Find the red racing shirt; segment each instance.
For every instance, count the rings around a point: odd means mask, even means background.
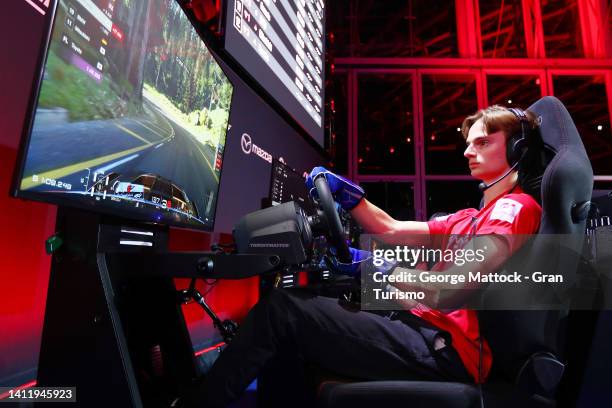
[[[504,236],[516,234],[523,234],[527,235],[537,233],[540,222],[542,209],[533,197],[525,193],[517,186],[509,193],[499,195],[486,206],[479,210],[472,208],[461,210],[453,214],[427,222],[435,247],[445,249],[453,247],[457,248],[456,236],[467,237],[474,235],[487,235],[492,234]],[[411,310],[411,312],[441,329],[450,333],[453,346],[457,351],[466,369],[477,382],[483,382],[489,373],[492,363],[492,356],[490,348],[487,342],[483,341],[482,375],[479,379],[480,346],[478,321],[476,311],[463,309],[446,312],[422,306]],[[522,240],[506,240],[510,254],[521,246]],[[443,270],[438,265],[434,266],[433,270]]]

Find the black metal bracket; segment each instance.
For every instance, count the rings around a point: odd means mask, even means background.
[[[230,343],[237,331],[238,327],[237,323],[229,319],[221,320],[218,316],[207,303],[201,293],[196,289],[195,285],[196,279],[193,278],[188,289],[179,290],[179,299],[181,303],[186,303],[192,300],[202,307],[204,310],[212,320],[215,328],[217,328],[224,339],[225,343]]]

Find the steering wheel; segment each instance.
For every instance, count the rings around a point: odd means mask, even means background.
[[[352,263],[352,257],[349,251],[349,248],[344,236],[344,231],[339,214],[336,210],[332,194],[328,184],[327,180],[323,175],[315,178],[314,182],[319,198],[319,205],[323,212],[326,219],[330,235],[330,239],[331,243],[336,250],[336,256],[339,261],[343,263]]]

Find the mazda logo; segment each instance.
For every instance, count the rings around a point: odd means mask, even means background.
[[[250,154],[251,152],[252,146],[252,142],[251,138],[247,133],[243,133],[242,137],[241,138],[241,147],[244,153],[246,154]]]
[[[252,153],[262,159],[272,164],[272,155],[255,144],[252,140],[251,136],[247,133],[243,133],[241,139],[241,147],[244,153],[248,155]]]

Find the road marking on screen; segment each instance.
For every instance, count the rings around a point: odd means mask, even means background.
[[[149,119],[146,120],[146,121],[148,125],[154,127],[156,130],[157,128],[158,133],[167,131],[168,130],[163,128],[163,127]],[[136,121],[142,124],[144,124],[143,122],[136,119],[133,119]],[[163,136],[166,137],[168,136]]]
[[[138,155],[140,154],[135,154],[130,156],[112,163],[108,165],[101,168],[97,169],[95,173],[99,173],[103,174],[117,166],[132,160],[140,156]]]
[[[38,180],[41,180],[45,178],[58,179],[65,177],[88,168],[92,168],[118,158],[141,151],[153,145],[153,143],[149,143],[146,145],[140,146],[129,149],[101,157],[55,169],[47,171],[37,175],[39,176]],[[21,188],[25,190],[35,187],[43,183],[40,181],[33,181],[31,176],[27,176],[22,179],[21,184]]]
[[[160,116],[163,117],[163,115],[158,111],[159,109],[148,100],[146,100],[146,96],[144,96],[147,103],[143,104],[143,107],[148,116],[154,115],[158,120]],[[157,120],[153,121],[151,117],[151,119],[147,119],[148,124],[158,129],[163,132],[167,131],[173,134],[174,130],[171,124],[167,123],[170,127],[169,131],[159,124]],[[153,106],[149,106],[150,103]]]
[[[132,136],[146,143],[151,143],[150,141],[139,135],[133,131],[117,123],[113,123],[115,126]]]
[[[195,141],[193,142],[195,146],[202,155],[211,171],[213,176],[217,182],[218,184],[219,180],[218,177],[216,173],[211,164],[205,155],[205,153],[201,150],[199,146],[198,147],[199,142]]]
[[[131,119],[135,122],[145,128],[156,134],[162,138],[166,138],[170,136],[168,135],[164,135],[146,125],[142,122],[138,120],[134,119]]]
[[[149,101],[151,104],[153,108],[153,112],[158,115],[158,118],[161,118],[170,127],[171,133],[170,138],[174,136],[175,135],[175,131],[174,127],[166,117],[165,114],[162,109],[153,103],[153,102]],[[146,93],[143,97],[147,98]]]

